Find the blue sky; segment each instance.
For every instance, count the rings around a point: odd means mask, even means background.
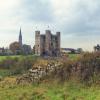
[[[78,48],[80,47],[84,49],[85,50],[92,50],[94,45],[100,43],[100,0],[0,0],[0,47],[4,46],[7,47],[8,47],[11,42],[19,40],[18,39],[19,32],[20,26],[22,29],[23,39],[23,43],[29,44],[29,45],[33,46],[34,44],[34,33],[37,29],[41,31],[41,33],[44,33],[47,28],[48,30],[48,25],[49,27],[49,28],[54,34],[56,31],[60,31],[61,33],[61,46],[63,47],[67,47]]]

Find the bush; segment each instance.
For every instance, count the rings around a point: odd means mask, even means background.
[[[19,57],[13,58],[9,57],[1,62],[0,63],[0,68],[5,69],[6,69],[10,70],[11,74],[12,75],[16,74],[20,74],[26,71],[31,68],[36,60],[36,59],[33,58],[35,57],[27,56],[22,56],[24,57]]]
[[[55,70],[56,71],[52,74],[55,75],[52,77],[55,77],[59,79],[60,79],[61,83],[62,82],[66,80],[73,79],[77,80],[75,79],[79,80],[78,81],[90,84],[100,80],[100,78],[97,76],[100,76],[100,54],[94,53],[87,53],[83,54],[81,58],[76,61],[70,61],[70,60],[62,63],[64,64],[59,68],[61,69]]]

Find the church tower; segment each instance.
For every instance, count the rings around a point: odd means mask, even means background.
[[[19,38],[19,43],[22,48],[22,36],[21,29],[20,27]]]

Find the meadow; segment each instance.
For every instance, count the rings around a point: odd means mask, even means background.
[[[37,56],[33,55],[25,55],[27,56],[23,55],[12,55],[8,56],[0,56],[0,62],[4,60],[12,58],[12,59],[16,58],[21,59],[29,57],[31,57],[35,58]]]

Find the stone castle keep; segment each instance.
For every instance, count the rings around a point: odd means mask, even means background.
[[[35,31],[35,54],[43,56],[59,56],[60,54],[60,32],[56,32],[56,35],[53,35],[50,30],[46,30],[45,33],[46,34],[40,34],[40,31]]]

